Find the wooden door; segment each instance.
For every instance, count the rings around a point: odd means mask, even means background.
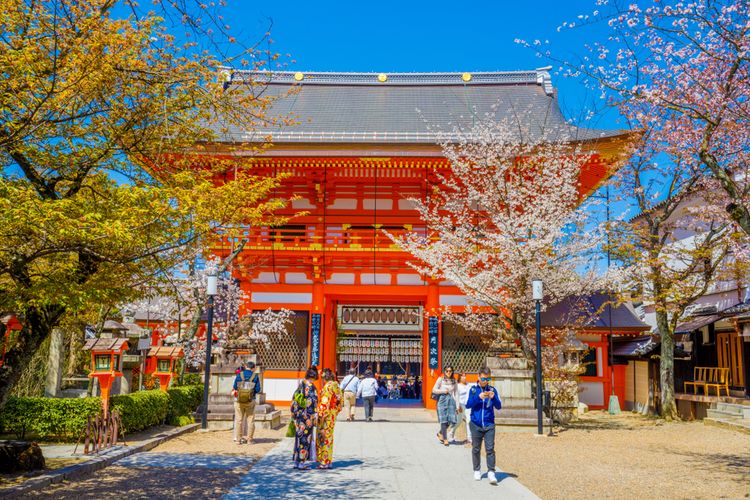
[[[717,333],[716,342],[719,368],[729,368],[729,385],[735,387],[744,387],[744,369],[742,355],[742,338],[735,332],[730,333]]]

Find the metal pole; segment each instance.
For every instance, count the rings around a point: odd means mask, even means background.
[[[202,414],[202,429],[207,429],[208,407],[209,386],[211,357],[212,335],[213,308],[214,302],[213,295],[208,295],[207,319],[206,352],[204,382],[204,392]]]
[[[541,306],[541,301],[536,299],[536,379],[537,385],[536,389],[538,434],[543,435],[543,411],[542,388],[542,362],[541,349],[542,349],[540,320]]]

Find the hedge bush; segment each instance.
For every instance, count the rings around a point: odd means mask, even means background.
[[[20,440],[30,436],[41,439],[77,440],[83,433],[89,416],[95,416],[101,410],[101,401],[100,397],[77,398],[10,397],[0,413],[0,434],[15,434]],[[166,393],[159,390],[141,391],[130,394],[113,396],[110,400],[110,410],[118,410],[121,416],[123,431],[130,434],[167,421],[171,425],[186,425],[192,422],[192,415],[202,400],[202,386],[183,386],[171,389]]]
[[[22,397],[10,396],[0,414],[0,431],[4,433],[13,433],[20,439],[25,439],[28,434],[44,439],[52,438],[69,439],[75,439],[83,433],[89,416],[95,416],[101,409],[101,401],[99,397],[70,399],[64,398]]]
[[[185,416],[191,416],[196,410],[202,401],[203,395],[203,386],[197,385],[191,385],[189,386],[181,386],[172,388],[167,391],[169,398],[169,406],[167,418],[167,422],[171,425],[186,425],[178,423],[178,417]]]
[[[141,391],[129,394],[114,396],[110,400],[110,411],[116,410],[120,413],[123,431],[127,433],[133,433],[164,422],[166,418],[169,405],[169,396],[161,390],[151,390],[147,391]]]

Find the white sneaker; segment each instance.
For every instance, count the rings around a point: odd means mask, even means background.
[[[482,475],[481,471],[474,471],[474,480],[479,481],[481,480],[482,476]]]
[[[498,482],[494,471],[488,471],[487,475],[488,477],[489,483],[493,485],[496,485]]]

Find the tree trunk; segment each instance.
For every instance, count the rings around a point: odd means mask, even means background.
[[[676,404],[674,386],[674,339],[673,334],[669,327],[667,311],[663,309],[657,309],[656,316],[657,328],[661,338],[660,369],[661,395],[661,416],[668,420],[679,419]]]
[[[21,376],[23,369],[29,363],[43,341],[49,337],[53,328],[57,325],[65,310],[62,306],[53,305],[39,308],[33,307],[29,308],[23,316],[19,318],[23,326],[12,348],[6,353],[5,361],[0,369],[0,411],[4,406],[11,390],[16,384]]]

